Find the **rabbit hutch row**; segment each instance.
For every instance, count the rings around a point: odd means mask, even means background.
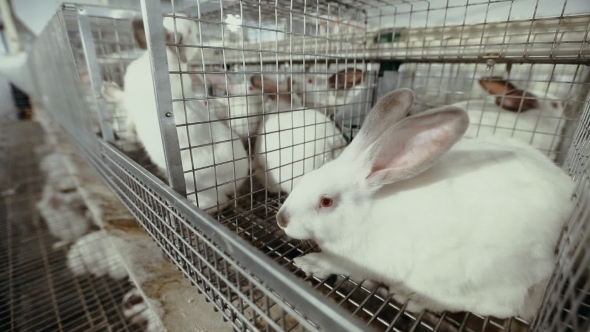
[[[588,171],[590,111],[589,87],[590,43],[590,7],[586,1],[503,0],[411,1],[352,0],[324,1],[171,1],[143,0],[135,6],[111,0],[108,7],[63,4],[32,47],[30,60],[41,103],[169,258],[195,287],[186,291],[202,293],[235,330],[247,331],[459,331],[584,331],[590,329],[587,228],[589,202]],[[411,310],[412,295],[401,300],[392,289],[347,275],[311,276],[294,263],[296,258],[320,250],[315,243],[290,239],[277,222],[277,212],[305,174],[337,159],[362,129],[369,110],[391,91],[402,88],[413,89],[414,96],[406,111],[412,115],[450,104],[465,109],[470,121],[463,137],[505,136],[532,146],[567,173],[575,183],[574,197],[561,197],[574,205],[555,248],[557,259],[550,279],[541,293],[542,303],[531,317],[498,318],[477,313]],[[350,178],[341,178],[333,186],[353,186]],[[429,209],[430,202],[421,201],[413,210]],[[439,264],[436,252],[430,254],[433,265]],[[511,228],[500,232],[512,240]],[[521,197],[524,206],[536,197]],[[343,230],[333,229],[335,237]]]

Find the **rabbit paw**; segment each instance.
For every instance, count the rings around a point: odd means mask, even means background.
[[[328,259],[325,254],[319,253],[311,253],[304,256],[298,257],[294,259],[294,265],[298,267],[308,275],[313,275],[319,278],[323,279],[333,274],[331,267],[332,265]]]

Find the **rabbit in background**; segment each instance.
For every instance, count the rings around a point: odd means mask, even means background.
[[[44,157],[40,164],[41,170],[46,174],[47,178],[42,193],[40,201],[36,203],[36,207],[46,224],[51,235],[60,240],[52,245],[54,249],[58,249],[75,241],[88,232],[92,225],[92,219],[89,215],[89,211],[77,189],[77,185],[74,178],[69,174],[67,169],[64,164],[61,153],[54,152]]]
[[[247,138],[255,135],[262,120],[262,90],[254,85],[251,78],[243,82],[237,82],[226,74],[206,74],[207,82],[212,84],[215,88],[225,92],[228,96],[211,99],[211,103],[210,107],[214,109],[215,115],[219,119],[242,138]]]
[[[369,113],[359,133],[339,157],[318,169],[305,174],[277,213],[277,222],[289,237],[300,240],[313,239],[323,251],[295,258],[293,263],[306,272],[321,278],[336,274],[354,277],[358,280],[368,279],[389,286],[398,302],[407,303],[407,311],[418,313],[424,309],[436,312],[449,311],[466,311],[503,318],[518,316],[530,321],[541,304],[542,294],[555,266],[555,248],[564,224],[574,207],[571,197],[576,185],[571,178],[535,148],[518,140],[496,136],[474,139],[462,138],[469,125],[469,117],[464,109],[454,106],[447,106],[406,117],[414,101],[413,91],[401,88],[390,93],[381,99]]]
[[[124,77],[124,102],[127,113],[127,131],[136,132],[136,121],[140,121],[145,114],[144,109],[155,108],[155,97],[153,91],[153,78],[149,59],[149,55],[146,51],[142,56],[130,63]],[[166,49],[169,71],[174,72],[170,74],[170,84],[173,99],[182,99],[190,97],[195,94],[204,95],[204,90],[200,93],[194,91],[191,76],[186,73],[188,68],[187,62],[194,58],[199,50],[193,47],[182,47],[168,46]],[[173,43],[176,39],[179,45],[198,45],[198,25],[193,21],[186,19],[175,19],[171,17],[165,17],[163,21],[166,43]],[[132,24],[136,41],[141,49],[147,49],[147,44],[143,20],[135,20]],[[177,17],[187,17],[183,14],[176,14]]]
[[[267,76],[263,78],[262,75],[252,75],[251,82],[255,88],[264,91],[263,113],[265,114],[302,109],[304,107],[302,99],[298,94],[292,92],[292,83],[293,81],[291,77],[285,77],[282,81],[278,82]]]
[[[470,120],[470,124],[464,137],[481,137],[492,135],[515,138],[527,143],[540,150],[552,160],[556,158],[557,147],[562,137],[562,131],[566,122],[564,118],[564,105],[557,97],[543,91],[518,89],[516,85],[500,77],[489,77],[478,80],[481,87],[490,94],[484,99],[462,101],[453,105],[467,110]]]
[[[347,68],[329,76],[327,74],[319,73],[303,75],[298,75],[294,82],[294,88],[295,92],[301,94],[303,98],[305,106],[311,108],[324,112],[329,118],[341,108],[352,100],[363,90],[367,89],[363,81],[364,71],[353,68]]]
[[[127,269],[119,257],[117,251],[109,241],[107,233],[103,230],[99,230],[88,234],[78,239],[70,248],[68,252],[66,264],[72,273],[76,276],[80,276],[86,274],[90,274],[96,277],[108,276],[116,280],[125,279],[128,275]]]
[[[290,90],[289,78],[279,84],[269,78],[255,77],[255,86],[264,81],[264,91],[271,101],[266,111],[270,111],[259,130],[255,148],[255,167],[263,168],[266,172],[257,172],[258,177],[269,191],[275,193],[281,192],[290,193],[293,187],[300,179],[302,175],[337,157],[346,143],[338,127],[324,114],[314,109],[304,108],[300,100]]]
[[[126,293],[122,300],[123,314],[126,318],[130,319],[131,323],[140,325],[147,321],[146,332],[157,332],[164,331],[160,324],[158,316],[150,309],[138,289],[135,286],[133,289]]]
[[[182,163],[187,189],[188,199],[210,213],[215,213],[226,205],[245,180],[248,173],[249,163],[245,149],[238,139],[233,138],[238,136],[216,118],[214,112],[208,112],[205,108],[207,101],[202,99],[185,102],[173,102],[173,111],[181,153]],[[125,77],[124,101],[128,116],[128,129],[135,132],[150,158],[162,174],[166,174],[167,169],[154,94],[151,68],[147,53],[129,65]],[[206,96],[204,85],[198,76],[186,74],[187,64],[183,59],[191,59],[197,52],[192,48],[183,48],[177,52],[185,54],[178,56],[171,48],[166,47],[170,72],[181,70],[182,74],[170,74],[172,98],[177,100],[196,95]],[[177,20],[176,28],[182,42],[189,41],[194,44],[198,27],[194,21],[184,20]],[[133,23],[139,45],[145,45],[145,33],[142,20]],[[170,40],[173,30],[169,30],[172,23],[171,18],[165,17],[164,22],[167,39]]]
[[[71,189],[56,189],[52,183],[46,183],[43,189],[41,200],[36,205],[39,212],[45,221],[49,231],[52,236],[60,240],[52,245],[54,249],[58,249],[75,241],[88,232],[92,225],[88,210],[82,198],[75,188]]]
[[[127,117],[127,112],[124,103],[124,99],[125,97],[124,92],[117,83],[110,81],[103,81],[101,89],[101,94],[106,102],[110,104],[109,111],[109,119],[116,139],[120,142],[120,146],[126,150],[134,151],[140,148],[136,134],[134,131],[128,131],[126,127]]]

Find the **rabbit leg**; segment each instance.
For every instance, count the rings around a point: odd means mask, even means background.
[[[323,253],[311,253],[294,259],[294,265],[298,267],[307,274],[311,274],[319,278],[325,278],[333,274],[338,274],[347,276],[351,275],[338,260],[338,258],[329,254],[321,252]]]

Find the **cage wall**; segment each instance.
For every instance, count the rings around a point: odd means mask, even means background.
[[[588,90],[588,17],[590,10],[577,2],[562,3],[560,17],[552,13],[545,1],[405,2],[390,1],[286,2],[260,1],[173,3],[171,12],[160,15],[159,2],[147,0],[134,10],[66,5],[46,30],[47,38],[38,40],[33,60],[37,68],[56,62],[73,70],[38,72],[45,105],[81,145],[118,195],[168,255],[238,330],[330,330],[336,326],[382,330],[456,330],[493,331],[526,329],[528,323],[518,318],[504,320],[467,313],[410,313],[390,295],[343,276],[322,279],[307,276],[293,264],[293,258],[317,249],[288,239],[275,222],[278,209],[302,175],[337,157],[354,137],[375,100],[397,87],[411,87],[417,96],[412,113],[454,103],[469,109],[472,126],[466,136],[509,135],[533,145],[566,169],[578,183],[577,208],[568,225],[560,249],[560,262],[535,327],[540,330],[571,330],[586,324],[586,263],[582,244],[587,237],[585,225],[588,207],[585,124],[588,109],[583,107]],[[492,93],[482,86],[489,79],[503,79],[534,97],[515,98],[506,91]],[[336,304],[326,303],[290,275],[295,274]],[[516,101],[515,112],[500,109],[495,100]],[[60,47],[62,54],[48,60],[40,51]],[[68,81],[61,89],[47,83]]]

